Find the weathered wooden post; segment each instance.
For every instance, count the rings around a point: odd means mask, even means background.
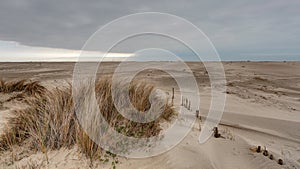
[[[282,159],[278,159],[278,163],[279,165],[283,165],[283,160]]]
[[[258,146],[256,152],[259,153],[261,152],[261,146]]]
[[[196,110],[196,118],[199,118],[199,114],[200,114],[199,110]]]
[[[200,111],[198,110],[196,110],[196,119],[199,119],[200,115]],[[200,120],[196,120],[198,121],[199,128],[199,131],[201,131],[201,117]]]
[[[189,100],[188,106],[188,110],[191,110],[191,101]]]
[[[184,99],[182,95],[181,100],[181,106],[183,106],[184,100],[182,99]]]
[[[264,150],[263,153],[264,156],[268,156],[269,154],[267,150]]]
[[[188,106],[188,99],[186,97],[185,104],[186,109]]]
[[[214,137],[216,138],[218,138],[222,135],[218,133],[218,127],[214,127]]]
[[[274,158],[275,157],[271,154],[270,153],[269,159],[273,160]]]
[[[174,88],[172,88],[172,107],[174,104]]]

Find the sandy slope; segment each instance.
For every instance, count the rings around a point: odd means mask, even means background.
[[[197,168],[208,169],[212,168],[231,169],[251,169],[255,168],[259,169],[270,168],[274,169],[279,168],[300,168],[300,82],[300,62],[275,63],[269,62],[254,63],[250,62],[228,62],[224,64],[228,83],[227,98],[225,111],[219,128],[221,133],[224,138],[217,139],[212,137],[209,141],[202,145],[198,143],[199,131],[199,126],[197,123],[186,138],[177,146],[173,149],[159,156],[143,159],[126,159],[119,156],[119,163],[116,168],[188,168]],[[27,65],[29,64],[20,64],[16,70],[16,64],[0,63],[0,75],[6,79],[15,79],[28,78],[40,80],[47,86],[51,86],[59,84],[65,84],[65,79],[70,79],[72,72],[73,64],[53,64],[48,63]],[[15,165],[22,165],[26,166],[30,162],[40,164],[44,167],[53,168],[84,168],[89,167],[89,161],[80,155],[75,148],[71,150],[64,150],[49,152],[49,165],[45,161],[45,156],[40,153],[15,161]],[[210,95],[209,80],[205,73],[203,65],[195,63],[189,63],[196,77],[200,87],[201,105],[201,115],[206,116],[210,103]],[[155,82],[163,89],[170,93],[171,86],[176,88],[176,82],[161,71],[151,70],[141,74],[136,78],[148,78]],[[271,160],[261,154],[255,153],[249,149],[258,145],[266,146],[270,153],[274,154],[275,160]],[[9,112],[13,108],[12,103],[4,103],[6,108],[0,109],[0,120],[2,128],[5,122],[4,118]],[[10,168],[14,166],[8,163],[11,152],[6,152],[1,155],[0,167]],[[101,72],[105,74],[111,73],[117,63],[104,64]],[[94,165],[94,168],[111,168],[110,163],[102,163],[98,165]],[[276,160],[281,157],[284,161],[284,166],[277,165]],[[178,105],[179,93],[176,89],[176,102]],[[182,69],[177,71],[182,71],[181,78],[184,78],[185,73]],[[0,99],[5,100],[3,94]],[[169,64],[170,68],[175,65]]]

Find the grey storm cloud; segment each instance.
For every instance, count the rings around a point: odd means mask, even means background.
[[[221,55],[238,55],[250,53],[262,54],[283,53],[287,53],[300,54],[299,46],[300,42],[300,1],[296,0],[283,1],[281,0],[261,0],[245,1],[239,0],[217,1],[201,1],[197,0],[185,1],[180,0],[160,1],[155,2],[144,0],[122,1],[107,1],[93,0],[89,1],[75,0],[53,0],[49,1],[37,0],[24,0],[22,1],[12,0],[0,1],[0,40],[5,41],[16,41],[26,45],[73,49],[80,49],[88,38],[99,28],[109,22],[122,16],[139,12],[148,12],[153,11],[158,12],[169,13],[187,19],[201,29],[211,40]],[[154,37],[150,40],[156,41]]]

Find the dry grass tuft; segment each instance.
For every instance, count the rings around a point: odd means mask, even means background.
[[[112,93],[111,88],[111,82],[110,78],[109,78],[98,81],[96,84],[96,95],[99,107],[102,114],[108,123],[118,131],[123,134],[129,136],[141,138],[142,137],[149,137],[158,135],[161,129],[159,123],[163,120],[170,121],[174,115],[174,111],[168,103],[164,108],[163,112],[160,117],[154,121],[147,123],[140,123],[131,121],[123,117],[117,110],[113,103]],[[140,82],[135,82],[130,85],[129,90],[129,97],[132,104],[137,110],[143,113],[150,113],[146,111],[150,111],[151,104],[149,100],[150,94],[154,90],[154,86],[148,84],[144,82],[138,81]],[[114,96],[120,98],[117,102],[122,102],[122,94],[128,91],[121,86],[124,86],[120,83],[116,89],[117,96]],[[126,103],[124,103],[124,107],[126,107]],[[133,109],[128,111],[134,111]]]
[[[46,88],[38,83],[40,82],[34,81],[23,80],[15,81],[9,81],[7,82],[3,80],[0,80],[0,92],[6,93],[19,92],[23,92],[30,95],[38,94],[40,95],[44,93],[46,89],[44,89]]]
[[[29,107],[24,110],[15,111],[13,116],[9,118],[8,126],[0,137],[0,150],[7,150],[16,145],[26,145],[29,149],[41,151],[45,153],[49,150],[59,149],[63,147],[70,148],[76,144],[88,157],[93,158],[101,156],[102,149],[91,140],[83,130],[77,118],[74,103],[72,96],[71,86],[61,89],[56,89],[49,91],[42,87],[36,82],[18,81],[20,82],[8,82],[0,81],[0,92],[6,92],[25,91],[32,94],[37,93],[34,98],[27,100]],[[110,126],[115,128],[119,132],[128,136],[137,137],[149,137],[158,135],[161,130],[160,123],[163,120],[171,120],[175,113],[171,106],[167,103],[162,114],[158,119],[149,123],[139,123],[128,120],[119,114],[112,101],[111,88],[111,81],[109,77],[96,82],[95,88],[97,101],[101,112]],[[150,109],[151,105],[148,99],[154,87],[142,82],[138,82],[131,85],[129,94],[131,102],[138,110],[146,113]],[[83,91],[81,99],[84,99],[79,103],[86,104],[84,97],[87,91]],[[90,113],[88,105],[85,113]]]

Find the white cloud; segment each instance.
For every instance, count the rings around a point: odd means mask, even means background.
[[[25,46],[20,44],[16,42],[10,42],[0,41],[0,62],[16,62],[39,61],[63,61],[67,62],[74,61],[99,61],[105,55],[101,52],[95,51],[85,51],[64,49],[54,48],[39,47]],[[130,53],[109,53],[105,56],[104,61],[120,61],[125,59],[134,55]]]

